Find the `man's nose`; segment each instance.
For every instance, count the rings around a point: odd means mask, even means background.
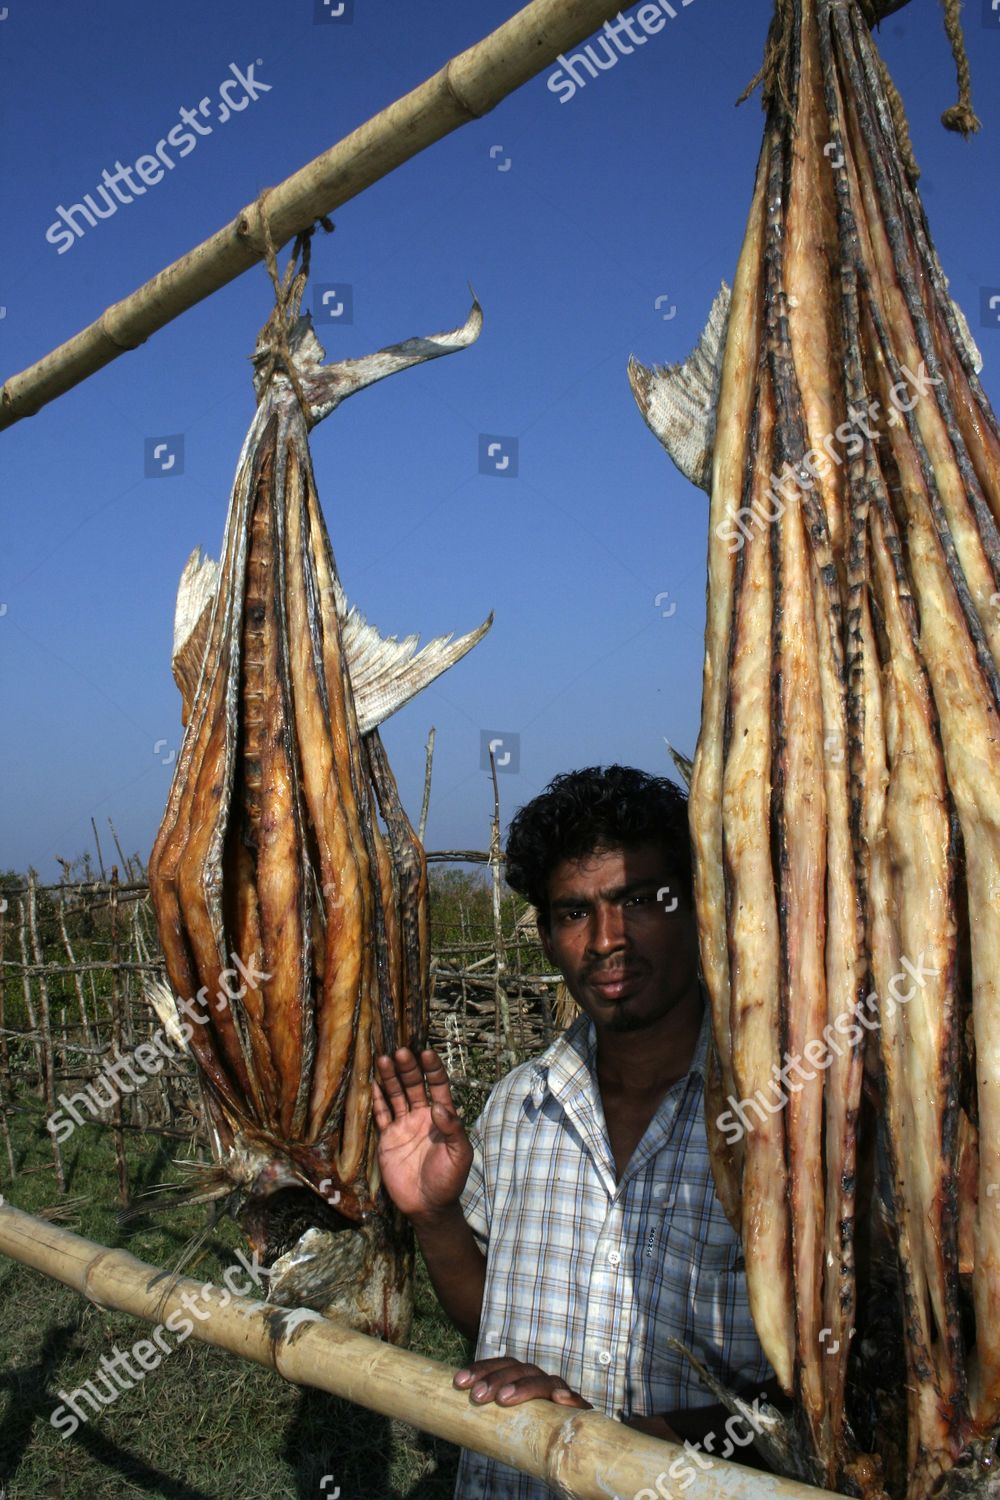
[[[623,946],[625,939],[625,930],[624,915],[620,907],[612,904],[599,903],[594,909],[589,936],[589,946],[595,954],[606,954]]]

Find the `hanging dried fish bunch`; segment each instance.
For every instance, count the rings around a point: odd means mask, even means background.
[[[203,1173],[194,1197],[237,1216],[269,1274],[269,1296],[277,1302],[345,1312],[356,1328],[405,1339],[410,1313],[411,1238],[379,1185],[370,1099],[373,1056],[397,1046],[424,1044],[428,979],[427,886],[423,851],[406,817],[378,733],[378,725],[478,642],[491,622],[458,639],[439,638],[418,652],[415,638],[385,640],[346,604],[316,492],[307,431],[350,395],[396,371],[469,346],[482,326],[478,303],[462,328],[327,367],[308,317],[297,316],[307,267],[295,273],[293,257],[254,356],[258,409],[240,455],[219,565],[192,554],[179,591],[173,666],[183,699],[186,734],[148,872],[167,969],[203,1081],[218,1166]]]
[[[1000,427],[978,380],[980,361],[931,243],[901,110],[857,0],[779,0],[766,63],[767,122],[749,223],[732,293],[724,285],[698,350],[684,367],[629,370],[642,413],[682,470],[711,494],[704,696],[690,807],[703,971],[712,1009],[716,1055],[707,1109],[719,1193],[743,1240],[752,1310],[764,1349],[794,1405],[811,1479],[858,1494],[921,1497],[995,1490],[1000,1369]],[[950,124],[975,126],[965,92]]]

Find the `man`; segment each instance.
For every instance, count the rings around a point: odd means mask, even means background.
[[[740,1245],[714,1193],[703,1121],[703,1087],[710,1027],[699,979],[685,797],[670,782],[615,765],[562,775],[514,817],[507,842],[507,882],[536,906],[541,944],[583,1012],[540,1058],[515,1068],[495,1087],[469,1139],[455,1113],[444,1069],[433,1051],[379,1058],[375,1105],[385,1188],[413,1224],[438,1297],[457,1328],[476,1342],[476,1361],[454,1378],[474,1402],[511,1406],[539,1396],[569,1407],[592,1406],[654,1435],[679,1440],[721,1433],[725,1416],[670,1338],[682,1340],[726,1384],[754,1396],[770,1374],[750,1320]],[[499,1463],[465,1451],[455,1492],[459,1500],[540,1500],[550,1488]]]

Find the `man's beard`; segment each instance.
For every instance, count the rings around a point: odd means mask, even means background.
[[[606,1023],[607,1030],[622,1033],[644,1029],[652,1024],[657,1018],[637,1013],[630,1013],[626,1005],[612,1012]]]

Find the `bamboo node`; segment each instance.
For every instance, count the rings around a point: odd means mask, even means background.
[[[456,62],[461,59],[453,57],[442,70],[444,84],[447,91],[464,114],[470,119],[480,119],[494,107],[490,104],[483,110],[476,109],[468,101],[457,86],[452,74],[452,70]]]
[[[145,336],[129,342],[124,342],[114,334],[109,324],[109,319],[116,311],[118,304],[114,304],[105,310],[98,321],[98,325],[101,335],[117,349],[123,351],[129,351],[135,349],[145,342]]]

